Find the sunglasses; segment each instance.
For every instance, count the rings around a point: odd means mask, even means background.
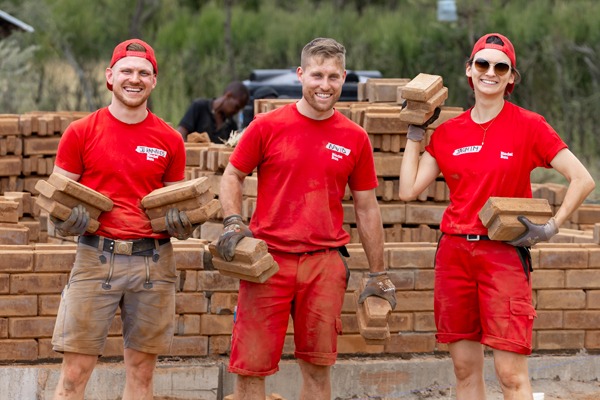
[[[488,61],[484,59],[477,59],[473,61],[473,64],[478,71],[482,73],[488,71],[491,65],[493,66],[495,74],[499,76],[502,76],[508,73],[512,69],[509,64],[504,62],[500,62],[493,64]]]

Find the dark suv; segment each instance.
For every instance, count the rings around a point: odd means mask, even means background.
[[[302,88],[296,74],[296,68],[288,69],[259,69],[253,70],[248,79],[243,81],[244,85],[249,89],[251,96],[249,102],[243,110],[243,120],[242,127],[247,126],[253,117],[253,108],[254,92],[261,87],[271,87],[277,92],[280,98],[296,98],[300,99],[302,96]],[[376,70],[347,70],[347,75],[342,90],[340,101],[357,101],[357,88],[359,82],[365,82],[370,78],[382,78],[382,73]]]

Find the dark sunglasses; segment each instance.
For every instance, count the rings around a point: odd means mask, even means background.
[[[488,71],[491,65],[493,65],[495,74],[499,76],[502,76],[509,72],[512,69],[509,64],[504,62],[500,62],[493,64],[488,61],[484,59],[477,59],[473,61],[473,64],[478,71],[482,73]]]

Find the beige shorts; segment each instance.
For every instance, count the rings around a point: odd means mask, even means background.
[[[167,354],[170,350],[174,329],[176,266],[171,243],[167,243],[159,247],[159,259],[155,262],[152,257],[138,256],[114,255],[80,243],[77,248],[76,259],[67,285],[63,290],[52,340],[53,350],[59,352],[71,352],[92,355],[102,355],[108,332],[118,308],[120,306],[123,329],[124,347],[151,354]]]

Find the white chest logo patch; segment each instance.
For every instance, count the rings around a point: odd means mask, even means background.
[[[332,155],[331,156],[333,160],[338,161],[338,160],[343,158],[343,156],[348,156],[351,152],[351,150],[346,148],[342,146],[331,143],[326,144],[326,148],[332,151]]]
[[[500,154],[500,158],[503,159],[508,159],[508,158],[513,156],[513,153],[511,152],[505,152],[501,151]]]
[[[146,159],[149,161],[153,161],[159,157],[166,157],[167,153],[166,151],[160,149],[143,146],[137,146],[136,151],[136,152],[146,154]]]
[[[454,150],[453,154],[454,156],[458,156],[463,154],[476,153],[481,151],[482,146],[480,145],[477,145],[473,146],[469,146],[461,148]]]

